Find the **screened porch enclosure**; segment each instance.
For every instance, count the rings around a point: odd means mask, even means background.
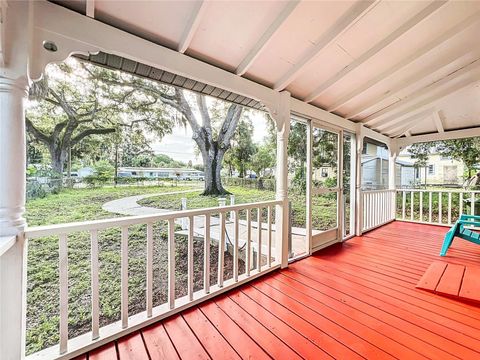
[[[408,189],[396,187],[398,154],[411,144],[480,136],[480,52],[477,43],[480,26],[480,2],[468,1],[241,2],[185,1],[180,2],[46,1],[0,1],[0,166],[4,170],[0,177],[0,358],[9,360],[32,359],[103,358],[189,358],[193,356],[216,358],[227,351],[232,357],[315,358],[476,358],[480,356],[478,307],[414,290],[414,285],[430,262],[437,259],[443,235],[462,213],[475,214],[480,192],[469,189]],[[24,219],[26,151],[25,104],[30,86],[43,77],[47,64],[64,61],[70,56],[169,85],[267,112],[275,124],[276,140],[275,200],[166,213],[30,227]],[[58,334],[47,348],[25,354],[28,245],[41,243],[45,237],[56,242]],[[71,300],[72,265],[68,253],[80,238],[88,243],[88,309],[83,333],[72,335]],[[103,323],[101,245],[103,233],[114,233],[118,242],[118,299],[113,306],[119,314],[118,321]],[[144,285],[131,284],[129,251],[136,240],[138,227],[144,229]],[[455,242],[446,260],[461,264],[478,264],[479,252],[475,245]],[[160,279],[156,260],[161,232],[166,260]],[[144,294],[142,308],[131,311],[132,291]],[[186,276],[178,277],[179,260],[187,264]],[[375,163],[376,174],[371,178],[367,170]],[[178,247],[185,250],[181,259],[175,258]],[[193,264],[201,264],[201,272],[194,271]],[[179,292],[179,282],[185,285],[186,292]],[[182,223],[182,234],[177,233],[177,223]]]

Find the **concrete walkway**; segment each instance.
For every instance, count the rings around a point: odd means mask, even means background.
[[[108,212],[124,215],[132,216],[139,215],[148,215],[159,214],[172,211],[173,210],[162,209],[151,207],[143,206],[138,204],[138,200],[139,201],[146,198],[159,196],[164,195],[182,194],[186,193],[199,192],[199,189],[195,189],[191,190],[187,190],[170,192],[147,194],[133,196],[121,198],[116,200],[110,201],[106,203],[102,206],[102,209]]]
[[[139,205],[138,201],[147,198],[165,195],[182,194],[195,192],[199,192],[199,189],[147,194],[126,197],[108,202],[103,205],[102,209],[108,212],[129,216],[142,215],[151,215],[160,214],[173,211],[169,209],[162,209]],[[292,227],[292,247],[294,252],[303,253],[305,246],[305,229]],[[220,221],[218,217],[211,216],[210,225],[210,234],[211,240],[219,242],[221,233],[220,228]],[[204,237],[205,233],[205,216],[194,216],[194,236]],[[239,220],[239,247],[242,248],[245,244],[247,240],[247,225],[245,220]],[[234,222],[227,215],[226,228],[226,246],[233,244]],[[258,223],[254,221],[251,222],[252,230],[252,248],[256,250],[258,242]],[[268,234],[267,224],[262,222],[262,252],[264,255],[267,251],[266,245]],[[175,222],[184,228],[176,232],[177,234],[188,235],[187,229],[188,223],[187,219],[178,218]],[[275,225],[272,223],[272,255],[275,250]]]

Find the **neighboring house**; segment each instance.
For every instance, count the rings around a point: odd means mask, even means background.
[[[374,141],[367,140],[364,143],[361,162],[362,166],[362,188],[367,190],[384,189],[388,188],[389,182],[388,178],[389,158],[388,150],[385,145]],[[403,187],[410,187],[418,181],[417,174],[413,165],[413,161],[404,160],[398,158],[396,161],[396,186]]]
[[[153,168],[131,167],[120,167],[118,170],[118,177],[134,177],[157,178],[169,179],[188,180],[204,180],[204,172],[195,169],[175,168]]]
[[[463,162],[444,157],[439,154],[431,154],[429,157],[427,168],[420,168],[416,169],[416,178],[418,179],[418,183],[430,185],[461,185],[464,181],[464,175],[466,168]],[[414,162],[408,152],[402,152],[398,158],[405,161],[410,161]]]
[[[362,188],[367,190],[384,189],[388,188],[388,176],[389,158],[383,154],[379,156],[362,156]],[[400,160],[396,160],[396,186],[401,187],[410,187],[418,181],[413,163]]]

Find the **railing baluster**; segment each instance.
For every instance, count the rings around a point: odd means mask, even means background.
[[[146,273],[146,305],[147,317],[152,317],[153,297],[153,238],[153,223],[147,223],[147,250]]]
[[[246,271],[246,275],[250,277],[251,261],[252,257],[251,256],[251,250],[252,252],[251,243],[251,234],[252,236],[251,229],[251,210],[247,208],[246,212],[247,222],[247,227],[246,252],[245,256],[246,260],[245,261]]]
[[[267,264],[269,268],[271,265],[271,256],[272,236],[272,223],[271,219],[272,213],[272,207],[268,205],[268,210],[267,217],[268,215],[267,224]]]
[[[448,224],[451,225],[452,221],[451,214],[452,216],[452,193],[450,192],[448,192]]]
[[[193,256],[194,248],[193,244],[194,228],[194,217],[189,215],[188,221],[189,219],[188,225],[189,223],[188,234],[188,248],[187,252],[188,258],[188,276],[187,274],[188,282],[188,297],[191,302],[193,299],[193,295],[194,273]]]
[[[438,223],[441,224],[442,224],[443,221],[442,216],[442,197],[443,193],[441,192],[439,192],[438,195],[438,218],[439,216]]]
[[[67,351],[68,336],[68,253],[67,234],[59,234],[59,271],[60,293],[60,320],[59,325],[60,341],[59,345],[60,353],[61,355]]]
[[[460,216],[463,212],[463,192],[460,192],[459,195],[459,214]]]
[[[432,193],[433,192],[429,191],[429,221],[431,224],[432,220]]]
[[[204,290],[205,294],[210,294],[210,215],[206,213],[205,217],[204,232],[204,286]]]
[[[406,192],[404,189],[402,192],[402,220],[405,220],[406,216]]]
[[[410,209],[411,213],[410,216],[410,220],[413,221],[414,219],[414,193],[415,192],[411,191],[410,202],[411,200]]]
[[[233,276],[234,282],[238,281],[238,261],[239,233],[239,215],[238,211],[234,211],[234,236],[233,263]]]
[[[257,269],[260,273],[261,269],[261,265],[262,245],[262,212],[261,214],[262,209],[261,208],[257,208],[257,217],[258,237],[258,241],[257,260]]]
[[[471,215],[475,215],[475,194],[473,191],[471,194],[471,206],[470,204]]]
[[[122,227],[121,230],[121,318],[122,328],[128,327],[128,227]]]
[[[419,197],[420,195],[419,204],[419,221],[422,222],[423,220],[423,197],[424,193],[421,191],[419,191]]]
[[[370,229],[372,225],[372,218],[374,214],[373,215],[372,208],[372,195],[371,193],[367,193],[366,200],[367,198],[367,208],[366,210],[368,215],[367,222],[368,229]]]
[[[175,237],[174,228],[175,224],[174,219],[168,219],[168,243],[167,247],[168,259],[168,303],[169,308],[172,309],[175,307]]]
[[[92,322],[92,340],[98,339],[99,335],[99,264],[98,241],[98,230],[92,230],[90,234],[91,240],[91,300]]]
[[[219,247],[218,260],[218,285],[219,287],[223,287],[224,275],[224,263],[225,241],[226,239],[225,234],[226,230],[225,217],[225,213],[221,212],[220,215],[220,220],[221,224],[220,229],[221,232],[220,237]]]

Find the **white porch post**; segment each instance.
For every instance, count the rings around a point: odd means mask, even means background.
[[[24,106],[24,101],[27,95],[25,79],[15,80],[0,76],[0,167],[2,171],[0,178],[0,241],[13,245],[4,247],[0,256],[0,350],[1,358],[7,360],[19,359],[23,356],[25,331],[24,316],[25,301],[24,286],[26,279],[26,248],[22,232],[25,226],[25,221],[23,217],[25,202],[25,172],[26,160]],[[15,237],[15,242],[10,242]]]
[[[276,233],[275,245],[276,253],[276,258],[280,263],[282,268],[288,266],[288,242],[289,220],[288,188],[287,149],[288,139],[290,128],[290,94],[287,92],[281,92],[278,106],[270,112],[271,117],[275,120],[277,127],[277,145],[276,178],[276,199],[282,201],[282,206],[277,206],[275,223],[276,227],[275,233]]]
[[[389,190],[396,190],[396,161],[399,151],[398,147],[395,140],[392,140],[389,149],[389,175],[388,180],[389,178]],[[392,219],[395,219],[396,207],[396,191],[391,194],[392,197],[391,214],[390,213]]]
[[[28,16],[28,2],[9,2],[7,7],[1,7],[3,21],[0,25],[3,39],[0,54],[0,167],[2,171],[0,175],[0,357],[4,360],[15,360],[23,358],[24,354],[25,334],[25,315],[26,248],[23,233],[26,224],[23,216],[25,208],[25,176],[26,154],[24,107],[27,96],[28,83],[27,79],[28,39],[28,30],[26,24]]]
[[[355,207],[356,219],[356,235],[361,237],[363,228],[363,205],[361,185],[362,185],[362,169],[361,162],[363,146],[364,137],[363,132],[363,125],[360,124],[357,129],[356,134],[357,141],[356,142],[356,176],[355,180],[356,188]]]

